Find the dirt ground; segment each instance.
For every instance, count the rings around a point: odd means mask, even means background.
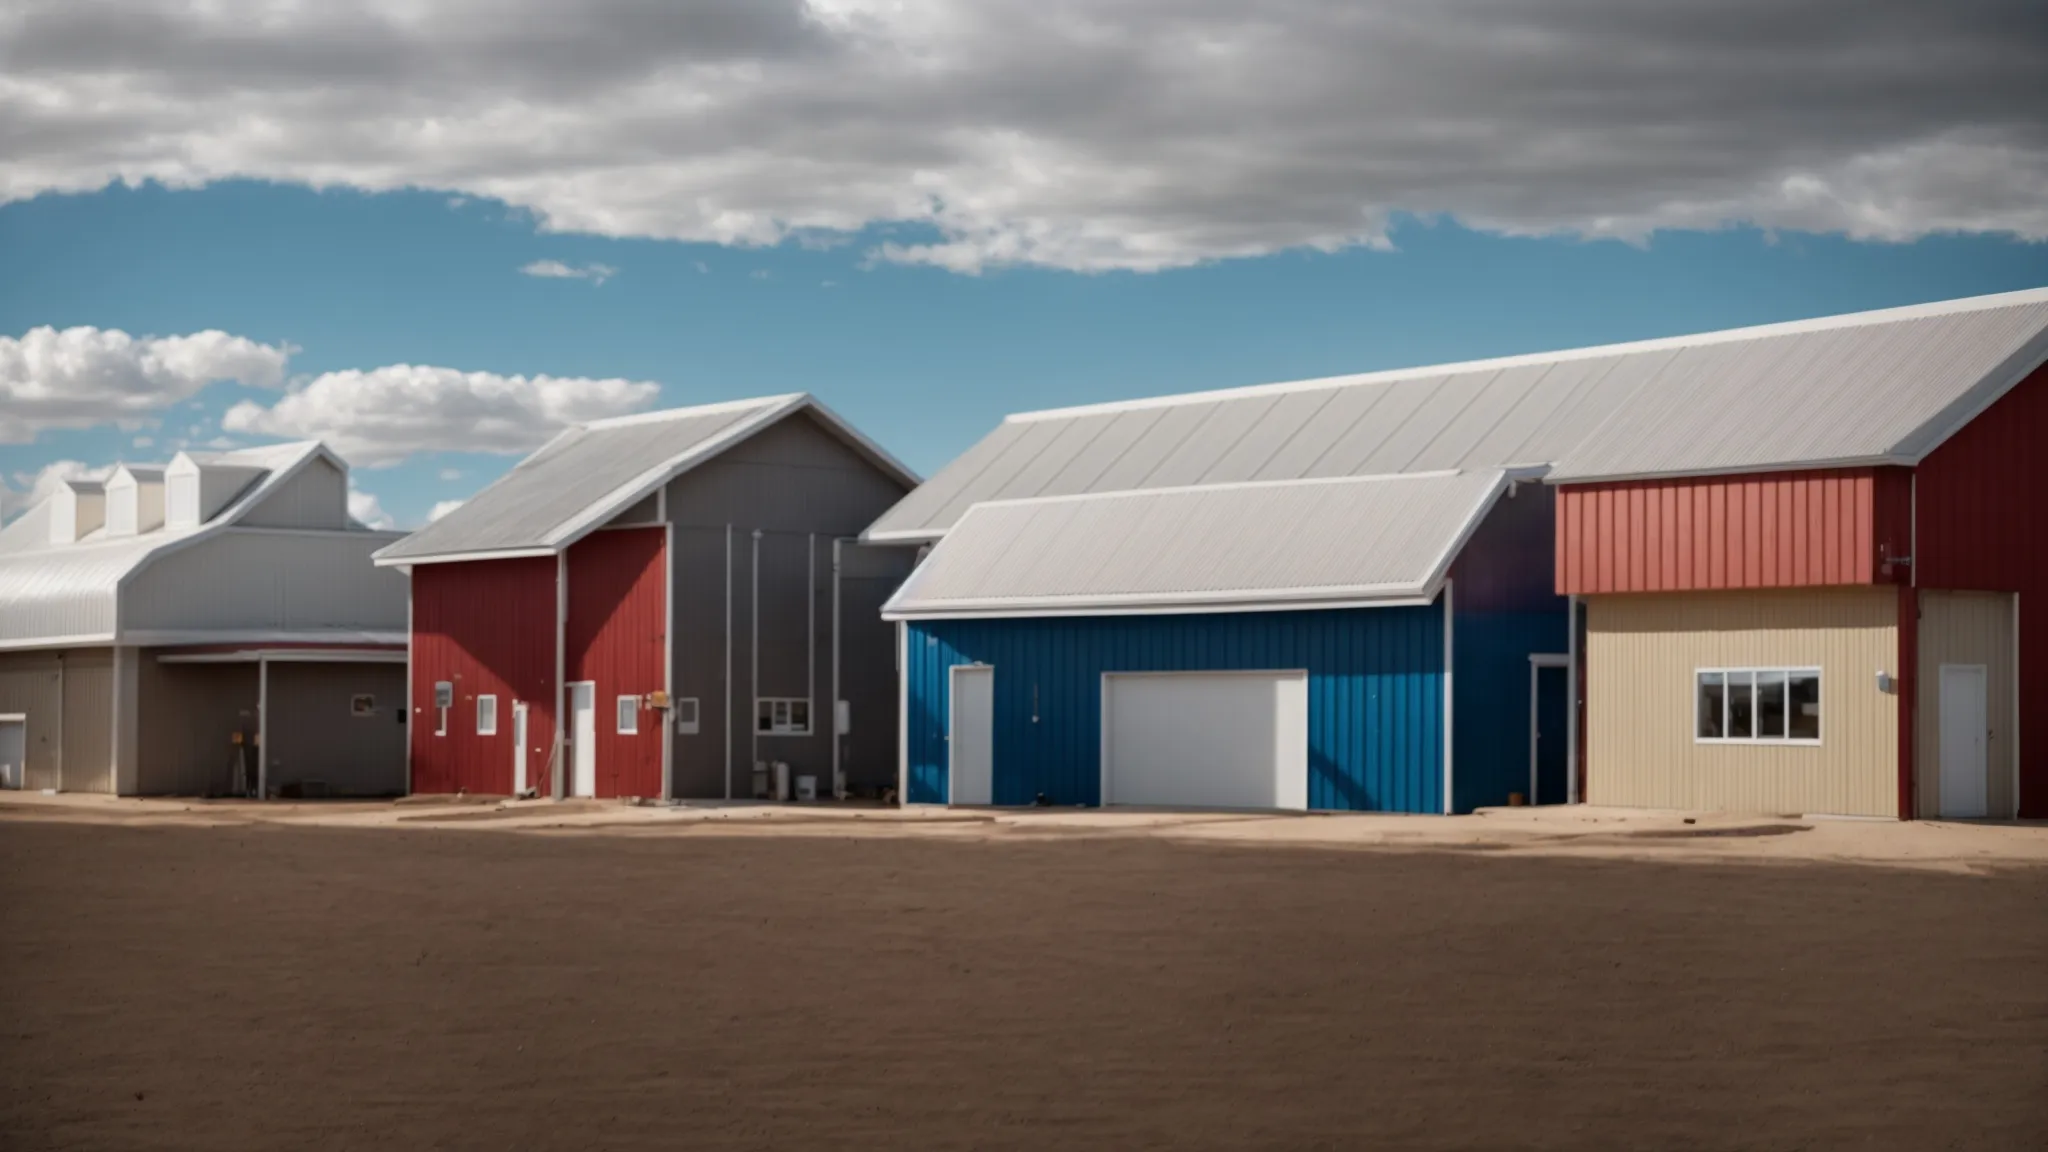
[[[1764,832],[1735,822],[1569,834],[1593,842],[1666,828],[1673,852],[1544,853],[1488,842],[1401,843],[1398,823],[1334,847],[1289,821],[1263,840],[1229,821],[1088,820],[1064,815],[1026,826],[957,819],[772,822],[635,816],[629,826],[514,832],[495,826],[560,825],[572,809],[498,819],[493,811],[347,808],[183,811],[9,806],[0,825],[0,1148],[621,1148],[2039,1148],[2048,1142],[2048,869],[1945,844],[1947,869],[1685,855],[1683,843],[1799,841],[1831,831]],[[1981,829],[2030,844],[2048,829]]]

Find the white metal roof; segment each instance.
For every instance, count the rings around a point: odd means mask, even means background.
[[[1456,554],[1509,482],[1502,470],[1229,484],[978,503],[947,534],[883,609],[888,619],[958,616],[1216,611],[1427,602],[1434,598]]]
[[[377,564],[387,566],[508,556],[553,554],[636,503],[662,484],[792,414],[806,411],[879,467],[911,486],[920,482],[918,476],[809,394],[800,393],[640,414],[571,427],[453,511],[377,554]]]
[[[875,543],[938,540],[978,501],[1209,484],[1552,464],[1551,479],[1796,468],[1848,462],[1914,462],[2048,356],[2048,288],[1912,307],[1615,345],[1137,400],[1013,415],[870,526],[863,538]]]
[[[194,529],[157,529],[139,535],[108,538],[101,532],[75,543],[52,543],[48,537],[48,499],[0,532],[0,648],[46,646],[57,643],[109,643],[117,635],[119,591],[138,572],[156,558],[188,546],[228,528],[311,461],[322,457],[345,469],[341,461],[318,442],[298,442],[221,454],[225,461],[266,470],[263,479],[212,520]]]

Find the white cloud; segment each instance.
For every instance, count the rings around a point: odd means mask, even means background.
[[[0,482],[0,521],[8,520],[50,496],[62,482],[76,479],[103,480],[113,472],[115,465],[88,465],[78,460],[64,459],[51,462],[34,471],[17,471],[11,475],[12,485]]]
[[[212,329],[184,336],[138,338],[116,329],[77,327],[60,330],[48,326],[33,328],[20,338],[0,336],[0,443],[26,443],[45,429],[92,427],[112,423],[133,426],[194,395],[211,383],[225,380],[267,389],[280,386],[292,348],[267,345]],[[0,115],[4,115],[5,99],[0,95]]]
[[[1653,5],[1612,0],[1269,0],[870,0],[506,1],[367,5],[15,0],[1,32],[0,122],[9,124],[0,200],[153,178],[181,187],[234,177],[497,197],[557,230],[751,245],[906,221],[936,234],[881,245],[876,257],[971,271],[994,264],[1151,269],[1222,257],[1381,242],[1393,214],[1445,215],[1501,232],[1637,237],[1659,227],[1709,227],[1732,221],[1894,240],[1945,231],[1998,231],[2048,238],[2048,120],[2039,109],[2048,42],[2036,0],[1667,0]]]
[[[245,400],[228,409],[221,424],[230,432],[323,440],[352,463],[369,468],[392,464],[416,453],[444,450],[454,444],[465,451],[511,454],[527,453],[565,425],[640,411],[659,395],[659,386],[652,382],[609,379],[510,376],[426,366],[394,365],[374,369],[331,372],[294,386],[271,407]]]
[[[614,267],[595,262],[579,266],[575,266],[551,259],[532,262],[519,269],[524,275],[541,278],[587,279],[595,286],[600,286],[618,271]]]
[[[372,529],[384,530],[393,528],[396,520],[382,508],[379,497],[351,485],[347,493],[348,513],[351,517]]]
[[[433,523],[462,505],[466,501],[458,499],[438,501],[431,508],[428,514],[428,521]]]

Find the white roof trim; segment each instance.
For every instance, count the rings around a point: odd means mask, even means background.
[[[41,637],[17,640],[0,640],[0,651],[107,646],[115,641],[112,633],[98,634],[78,634],[54,637]]]
[[[407,653],[402,648],[376,649],[327,648],[323,649],[291,648],[280,649],[250,648],[226,653],[195,653],[158,655],[157,662],[167,664],[207,664],[254,663],[260,660],[276,663],[364,663],[403,664],[407,662]]]
[[[1088,502],[1151,497],[1199,492],[1206,493],[1242,490],[1350,485],[1452,478],[1462,474],[1457,468],[1423,472],[1303,478],[1181,485],[978,501],[970,507],[969,513],[982,508]]]
[[[790,404],[802,398],[804,393],[783,394],[659,410],[589,421],[577,426],[584,429],[602,429],[656,423],[685,418],[692,418],[754,408],[764,408]]]
[[[1542,365],[1636,353],[1692,348],[1773,336],[1814,332],[2048,301],[2048,287],[1885,309],[1598,346],[1431,365],[1152,397],[1018,413],[1005,417],[1008,424],[1284,394],[1339,386],[1387,382],[1482,371]]]
[[[328,630],[220,629],[216,630],[161,630],[124,632],[121,636],[122,645],[154,647],[225,644],[246,645],[287,644],[349,645],[375,645],[402,648],[410,642],[406,632],[335,629]]]
[[[1435,603],[1441,591],[1441,583],[1425,593],[1374,598],[1336,597],[1320,599],[1274,600],[1220,600],[1196,603],[1154,603],[1106,607],[1037,606],[1006,608],[970,608],[922,612],[906,612],[883,609],[882,618],[888,621],[964,619],[1067,618],[1071,617],[1230,614],[1252,612],[1421,607]]]
[[[484,561],[555,556],[560,549],[552,547],[532,547],[460,553],[445,553],[422,556],[411,556],[396,558],[387,558],[380,555],[373,555],[373,564],[378,567],[393,567],[410,570],[411,566],[458,562]]]

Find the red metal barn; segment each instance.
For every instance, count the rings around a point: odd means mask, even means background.
[[[1663,361],[1649,381],[1552,471],[1557,498],[1556,588],[1584,605],[1583,795],[1594,803],[1919,817],[2048,817],[2048,734],[2022,731],[2048,708],[2048,576],[2041,527],[2048,522],[2048,367],[2048,291],[2031,291],[1657,343]]]
[[[896,719],[892,635],[876,610],[907,568],[892,552],[860,549],[851,538],[918,482],[912,473],[807,394],[659,412],[570,428],[458,509],[377,555],[378,565],[408,568],[412,574],[410,779],[412,792],[671,799],[746,797],[754,793],[757,765],[786,764],[789,779],[814,778],[819,794],[877,792],[893,782]]]

